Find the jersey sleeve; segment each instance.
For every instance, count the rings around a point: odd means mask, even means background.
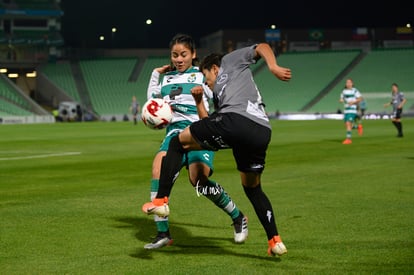
[[[356,89],[355,92],[355,97],[358,98],[362,97],[362,95],[358,89]]]
[[[209,98],[207,99],[212,99],[213,97],[213,93],[211,89],[205,84],[202,84],[203,90],[204,88],[204,93],[205,97]]]
[[[147,90],[147,98],[148,100],[152,98],[159,97],[159,96],[161,93],[161,84],[159,83],[160,73],[154,70],[151,75],[149,83]]]

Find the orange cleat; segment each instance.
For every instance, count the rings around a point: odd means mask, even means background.
[[[358,133],[361,137],[363,133],[363,128],[362,124],[359,124],[357,129],[358,131]]]
[[[271,255],[276,255],[281,256],[287,253],[287,250],[281,239],[279,235],[275,235],[272,239],[268,240],[269,247],[268,250],[268,254]]]
[[[342,143],[343,144],[352,144],[352,140],[349,138],[345,139]]]
[[[169,216],[169,212],[170,212],[168,204],[168,197],[163,197],[165,198],[156,198],[151,202],[145,203],[142,207],[142,211],[147,214],[149,215],[151,214],[155,214],[161,217],[165,217]]]

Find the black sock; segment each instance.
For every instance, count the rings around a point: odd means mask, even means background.
[[[253,206],[257,216],[265,230],[269,241],[273,236],[278,235],[277,226],[276,228],[276,223],[272,206],[268,198],[262,190],[260,183],[259,185],[253,188],[243,187],[246,194]]]
[[[396,125],[398,132],[399,135],[402,135],[402,123],[400,122],[396,122]]]
[[[179,141],[178,136],[176,136],[171,139],[167,153],[165,157],[163,158],[161,166],[161,172],[159,182],[159,186],[156,198],[164,198],[169,196],[174,183],[177,178],[182,167],[182,162],[183,156],[185,152],[181,145]]]
[[[392,121],[392,122],[397,129],[398,129],[397,122],[398,121]]]

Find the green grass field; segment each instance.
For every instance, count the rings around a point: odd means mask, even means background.
[[[266,236],[241,186],[230,149],[216,153],[214,178],[222,185],[249,219],[249,237],[245,244],[233,244],[232,220],[208,200],[197,196],[187,179],[187,172],[183,170],[173,190],[170,202],[171,213],[170,220],[174,245],[155,251],[147,251],[142,248],[155,234],[155,226],[151,216],[141,213],[141,205],[149,200],[149,187],[152,159],[163,136],[163,131],[153,131],[131,122],[104,122],[15,125],[0,125],[0,274],[263,274],[414,274],[414,119],[403,118],[405,138],[396,138],[396,130],[389,120],[366,120],[363,137],[354,132],[353,145],[341,145],[345,132],[343,122],[331,120],[311,121],[272,121],[274,129],[262,180],[263,188],[273,203],[279,231],[289,252],[281,258],[268,256]]]

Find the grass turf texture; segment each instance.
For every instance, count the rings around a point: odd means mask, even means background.
[[[155,227],[152,217],[141,213],[141,205],[149,200],[149,184],[152,159],[165,132],[146,129],[141,122],[136,126],[129,122],[112,123],[108,122],[25,125],[0,125],[0,269],[2,274],[277,274],[301,274],[318,273],[329,274],[360,273],[381,274],[414,273],[414,177],[414,120],[406,117],[403,121],[405,138],[396,138],[396,130],[389,120],[364,121],[364,135],[360,137],[354,130],[352,145],[342,145],[346,130],[342,121],[272,121],[274,129],[262,180],[263,188],[272,201],[280,233],[288,249],[288,254],[280,258],[268,256],[266,236],[249,202],[243,192],[230,150],[219,151],[215,158],[215,172],[212,178],[222,184],[241,209],[249,218],[249,237],[245,244],[234,244],[232,223],[229,217],[205,198],[196,196],[187,179],[187,172],[183,170],[172,191],[170,221],[174,244],[157,251],[147,251],[142,248],[155,234]]]

